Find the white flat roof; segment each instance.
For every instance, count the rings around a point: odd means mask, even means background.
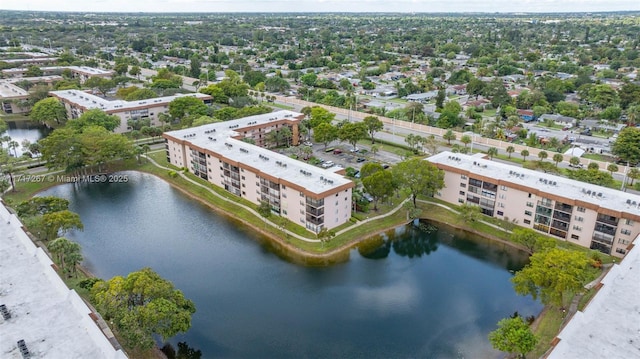
[[[4,304],[11,317],[5,320],[0,314],[0,355],[4,358],[23,358],[17,345],[18,341],[24,340],[27,348],[34,358],[126,358],[126,354],[121,350],[116,350],[89,315],[91,311],[74,290],[69,290],[51,266],[52,262],[42,249],[36,247],[22,229],[22,225],[15,216],[10,214],[4,206],[0,203],[0,304]]]
[[[635,245],[626,255],[620,264],[614,265],[602,280],[603,285],[589,303],[583,312],[578,311],[563,329],[558,336],[560,340],[547,358],[554,359],[577,359],[596,358],[621,359],[638,358],[640,354],[640,312],[638,300],[640,296],[640,246]],[[635,243],[640,243],[640,236],[635,239]]]
[[[575,199],[595,204],[602,208],[623,212],[640,215],[640,195],[638,195],[549,174],[523,168],[495,161],[445,151],[427,158],[429,162],[442,164],[468,171],[478,175],[507,181],[520,185],[538,189],[553,195],[570,199]]]
[[[343,176],[335,173],[335,168],[323,169],[255,145],[231,138],[242,133],[242,128],[264,124],[274,121],[300,116],[300,113],[283,110],[275,112],[228,121],[175,131],[167,132],[166,134],[180,140],[184,140],[198,147],[207,149],[220,154],[231,160],[245,164],[274,177],[281,178],[298,185],[311,192],[319,194],[335,188],[353,182]]]
[[[50,91],[49,93],[59,98],[64,99],[70,102],[88,109],[100,109],[104,111],[120,112],[135,108],[144,107],[161,106],[169,103],[175,99],[181,97],[186,97],[190,96],[202,99],[205,98],[210,98],[210,96],[202,93],[182,94],[134,101],[114,100],[108,100],[80,90],[63,90],[59,91]]]
[[[28,96],[28,92],[25,90],[15,85],[11,82],[6,80],[0,80],[0,98],[12,98],[19,97]]]

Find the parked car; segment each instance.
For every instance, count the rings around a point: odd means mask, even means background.
[[[333,152],[333,154],[338,155],[336,154],[341,154],[343,151],[340,149],[334,149]]]
[[[360,163],[366,161],[366,159],[361,157],[360,157],[358,158],[357,158],[356,162]]]
[[[322,162],[321,167],[326,169],[334,166],[335,165],[333,161],[327,161],[323,163]]]
[[[357,147],[353,148],[352,149],[351,147],[350,152],[354,153],[359,152],[360,149]]]

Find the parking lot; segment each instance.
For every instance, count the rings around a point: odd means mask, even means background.
[[[353,152],[353,147],[347,144],[330,145],[326,147],[322,144],[313,144],[313,153],[315,157],[325,162],[325,163],[329,161],[336,165],[344,168],[351,167],[359,170],[366,162],[375,162],[392,165],[400,161],[400,157],[394,154],[381,151],[375,154],[375,156],[369,151],[369,147],[358,145],[358,152]]]

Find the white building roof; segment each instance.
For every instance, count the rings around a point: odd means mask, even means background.
[[[21,223],[0,204],[0,305],[5,305],[10,317],[6,318],[0,314],[0,357],[21,359],[22,355],[17,342],[23,339],[33,358],[110,358],[117,359],[128,358],[122,350],[116,350],[90,316],[91,311],[75,291],[69,290],[61,279],[52,268],[52,262],[42,249],[36,247],[21,227]]]
[[[640,215],[640,195],[625,192],[545,173],[519,167],[486,159],[482,159],[458,153],[445,152],[426,158],[429,162],[442,164],[468,171],[481,176],[493,178],[510,182],[526,187],[535,188],[555,196],[579,200],[597,205],[602,208],[630,213],[636,216]]]
[[[626,255],[620,264],[614,265],[603,279],[602,286],[583,311],[578,311],[571,319],[558,336],[560,340],[547,358],[553,359],[575,359],[596,358],[621,359],[638,358],[640,354],[640,308],[638,302],[640,295],[640,247],[634,246]],[[640,236],[635,242],[640,243]]]
[[[134,101],[114,100],[108,100],[80,90],[63,90],[59,91],[52,91],[49,93],[59,98],[63,99],[82,107],[89,109],[100,109],[106,112],[120,112],[135,108],[157,106],[161,106],[169,103],[177,98],[182,97],[210,98],[210,96],[202,93],[182,94]]]
[[[247,117],[240,119],[169,132],[165,133],[174,138],[187,141],[195,146],[213,151],[231,160],[250,166],[274,177],[281,178],[298,185],[311,192],[319,194],[335,188],[352,182],[341,175],[334,173],[335,169],[323,169],[255,145],[231,138],[242,134],[242,128],[254,126],[301,115],[300,113],[284,110],[271,113]]]

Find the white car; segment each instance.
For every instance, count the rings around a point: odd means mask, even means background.
[[[322,162],[321,167],[326,169],[331,167],[334,166],[334,162],[332,161],[327,161],[323,163]]]

